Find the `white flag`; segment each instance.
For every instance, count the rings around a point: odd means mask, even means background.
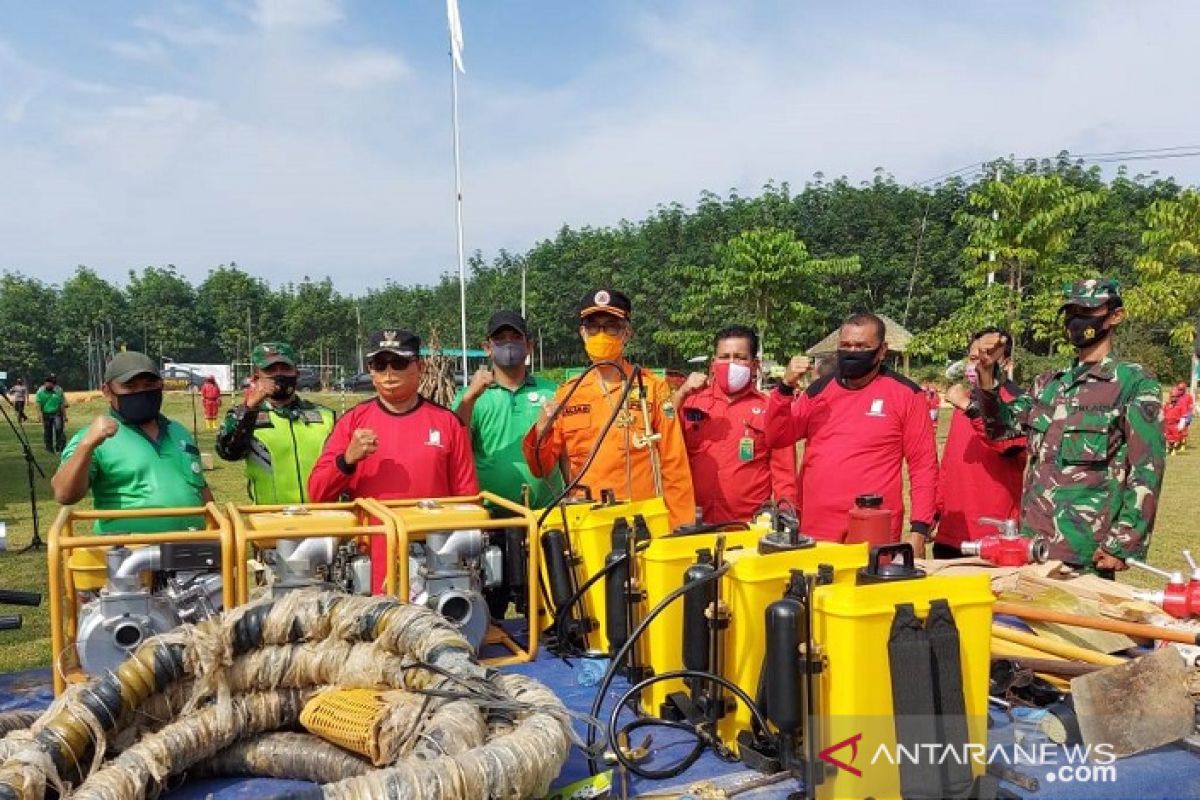
[[[447,0],[447,6],[448,24],[452,56],[455,67],[461,72],[466,73],[462,58],[463,46],[463,37],[457,0]]]

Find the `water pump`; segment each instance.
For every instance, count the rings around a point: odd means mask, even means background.
[[[412,602],[428,605],[459,626],[464,636],[477,651],[482,644],[490,625],[490,614],[483,590],[502,585],[504,572],[503,553],[499,547],[488,544],[482,529],[463,530],[431,532],[427,534],[424,542],[410,544],[410,598]]]
[[[340,542],[337,537],[312,537],[298,540],[280,539],[273,550],[265,554],[273,570],[272,594],[276,595],[299,588],[313,587],[343,591],[349,594],[370,595],[371,560],[354,540]]]
[[[999,528],[999,533],[986,536],[974,541],[964,541],[960,546],[961,553],[965,556],[977,556],[999,567],[1018,567],[1036,563],[1045,563],[1049,555],[1049,545],[1043,537],[1026,538],[1019,534],[1017,521],[1012,519],[998,519],[982,516],[978,522]]]
[[[213,616],[222,609],[222,587],[219,546],[207,544],[163,544],[130,549],[122,546],[110,547],[106,554],[107,581],[97,598],[83,605],[79,612],[76,645],[81,667],[89,674],[100,675],[116,669],[147,638],[164,633],[184,623],[194,624]]]

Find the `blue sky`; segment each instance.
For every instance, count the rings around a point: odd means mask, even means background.
[[[802,184],[815,171],[867,180],[878,165],[911,183],[999,154],[1040,155],[1196,144],[1200,123],[1193,82],[1200,66],[1200,5],[1189,3],[740,2],[460,0],[468,71],[461,84],[466,241],[469,250],[525,249],[563,225],[603,225],[640,217],[660,202],[693,202],[702,190],[755,192],[768,178]],[[358,292],[386,281],[427,282],[455,266],[445,5],[441,0],[212,0],[192,2],[0,2],[0,266],[59,282],[82,262],[117,280],[131,267],[173,263],[194,280],[230,259],[275,283],[329,275],[343,291]],[[1200,179],[1200,159],[1136,163],[1133,171],[1163,170],[1191,184]]]

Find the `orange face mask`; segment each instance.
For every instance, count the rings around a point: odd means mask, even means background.
[[[624,344],[622,337],[603,332],[599,332],[586,338],[585,347],[587,353],[593,362],[602,361],[618,361],[622,356]]]

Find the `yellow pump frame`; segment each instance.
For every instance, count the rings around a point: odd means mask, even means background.
[[[335,510],[353,512],[360,524],[350,528],[332,523],[328,529],[319,526],[293,530],[270,529],[256,530],[247,524],[246,517],[258,513],[277,513],[293,506],[283,505],[254,505],[229,503],[227,507],[232,526],[236,551],[239,555],[237,589],[237,605],[248,603],[251,584],[248,563],[248,544],[320,537],[338,537],[383,536],[385,541],[387,561],[384,584],[385,593],[397,596],[397,534],[394,519],[380,512],[368,498],[346,502],[305,504],[304,508],[310,510]]]
[[[398,512],[429,500],[445,505],[485,503],[512,513],[512,517],[480,519],[471,523],[471,527],[486,530],[525,528],[527,566],[529,646],[524,648],[499,628],[492,626],[485,643],[502,645],[511,655],[480,659],[482,663],[494,666],[527,663],[535,658],[543,625],[539,589],[540,552],[537,546],[537,518],[533,511],[494,494],[484,492],[469,496],[378,501],[369,497],[342,503],[306,504],[309,510],[339,510],[352,512],[360,524],[351,528],[334,524],[295,530],[256,530],[246,521],[249,514],[281,512],[289,506],[209,503],[202,507],[99,511],[62,507],[47,534],[48,583],[55,695],[61,694],[69,683],[85,679],[77,664],[63,663],[74,651],[79,609],[74,573],[67,560],[78,549],[198,542],[217,543],[221,548],[222,603],[227,610],[248,603],[252,581],[248,568],[249,545],[318,536],[349,537],[383,536],[386,548],[385,593],[408,602],[409,582],[408,544],[423,541],[427,533],[446,529],[446,523],[432,514],[428,521],[415,522]],[[76,534],[76,525],[100,520],[156,518],[166,516],[204,516],[205,530],[127,534]]]
[[[491,626],[484,644],[497,644],[508,650],[510,655],[479,659],[481,663],[493,666],[527,663],[535,659],[542,626],[539,600],[539,551],[537,545],[537,517],[532,510],[489,492],[481,492],[475,495],[438,498],[371,500],[367,502],[392,521],[396,534],[396,558],[389,559],[392,565],[398,563],[396,596],[408,602],[410,582],[408,552],[410,543],[423,542],[428,533],[447,529],[433,514],[427,521],[415,522],[395,512],[407,508],[414,508],[424,501],[432,500],[442,505],[487,503],[512,513],[511,517],[485,519],[470,523],[471,527],[483,530],[499,530],[522,527],[525,531],[527,566],[527,617],[529,646],[524,648],[496,626]]]
[[[72,506],[61,507],[53,522],[46,539],[51,632],[53,688],[56,695],[62,694],[68,683],[83,681],[85,677],[77,663],[64,665],[64,658],[73,654],[78,620],[78,600],[73,571],[67,563],[72,551],[83,548],[150,545],[197,542],[217,543],[221,551],[222,601],[225,608],[234,608],[236,595],[235,542],[231,522],[214,502],[201,507],[101,511],[76,509]],[[204,516],[206,530],[126,534],[102,534],[76,535],[76,524],[100,520],[156,518],[165,516]]]

